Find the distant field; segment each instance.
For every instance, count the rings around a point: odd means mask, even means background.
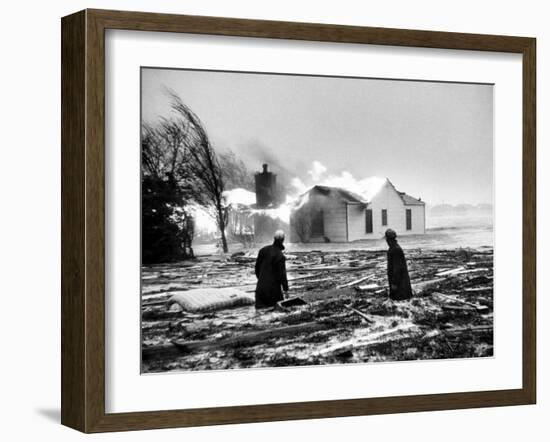
[[[477,216],[468,215],[456,216],[458,215],[450,216],[431,216],[427,213],[426,218],[426,229],[443,228],[453,228],[476,227],[493,227],[493,217],[490,215]]]
[[[433,250],[442,249],[493,247],[493,231],[492,216],[479,216],[475,217],[467,216],[442,217],[427,217],[427,225],[426,234],[422,235],[400,236],[399,241],[403,248],[407,249],[418,248]],[[387,247],[384,238],[377,240],[366,240],[347,243],[286,243],[286,252],[315,250],[332,251],[344,251],[352,249],[379,250]],[[196,244],[194,250],[196,255],[201,256],[215,254],[217,250],[215,244]],[[244,250],[242,244],[230,244],[230,253]],[[259,244],[246,250],[253,252],[265,244]]]

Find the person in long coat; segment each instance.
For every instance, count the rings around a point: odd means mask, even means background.
[[[283,253],[284,247],[284,232],[279,230],[275,233],[273,244],[263,247],[258,254],[255,265],[255,273],[258,280],[255,292],[255,300],[256,308],[272,307],[278,302],[284,299],[283,292],[288,292],[288,283],[287,281],[285,257]]]
[[[389,247],[387,254],[387,268],[388,280],[390,287],[390,298],[393,300],[409,300],[412,296],[412,290],[404,252],[397,242],[397,233],[392,229],[388,229],[385,233],[386,241]]]

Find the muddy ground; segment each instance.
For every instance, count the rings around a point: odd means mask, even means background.
[[[256,311],[253,305],[203,313],[180,312],[168,309],[166,303],[172,292],[202,287],[237,287],[247,292],[254,292],[254,254],[239,253],[233,256],[204,256],[188,262],[142,267],[142,332],[143,352],[142,373],[181,370],[207,370],[409,360],[484,357],[493,356],[493,252],[491,248],[482,247],[477,249],[431,250],[411,249],[405,251],[415,295],[411,301],[392,302],[387,297],[386,252],[364,250],[295,252],[287,256],[287,268],[291,296],[297,296],[306,301],[306,305]],[[174,348],[172,342],[190,343],[189,347]]]

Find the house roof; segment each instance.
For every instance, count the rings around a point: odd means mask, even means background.
[[[392,182],[387,178],[386,177],[386,182],[394,189],[401,199],[403,201],[404,205],[418,205],[423,206],[426,204],[419,198],[415,198],[403,192],[397,190]]]
[[[309,191],[314,190],[324,195],[332,194],[350,204],[365,204],[369,203],[359,195],[355,193],[345,189],[337,187],[333,187],[320,185],[317,185],[312,187]]]
[[[402,200],[405,205],[425,205],[425,203],[419,199],[413,197],[409,195],[404,192],[397,191]]]
[[[349,204],[356,204],[367,205],[370,201],[366,198],[358,194],[343,188],[323,185],[315,185],[308,191],[302,195],[303,196],[314,190],[317,192],[327,196],[331,195],[335,196]],[[392,187],[399,196],[405,205],[425,205],[425,203],[418,198],[415,198],[403,192],[398,191],[388,178],[385,182]],[[381,189],[379,189],[370,197],[372,198]]]

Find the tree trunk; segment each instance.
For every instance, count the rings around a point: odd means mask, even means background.
[[[224,253],[228,253],[228,246],[226,237],[225,232],[223,229],[221,232],[221,236],[223,251]]]
[[[223,210],[219,205],[217,208],[218,221],[218,225],[220,230],[222,245],[223,251],[224,253],[228,253],[228,246],[225,231],[225,221],[224,217]]]

